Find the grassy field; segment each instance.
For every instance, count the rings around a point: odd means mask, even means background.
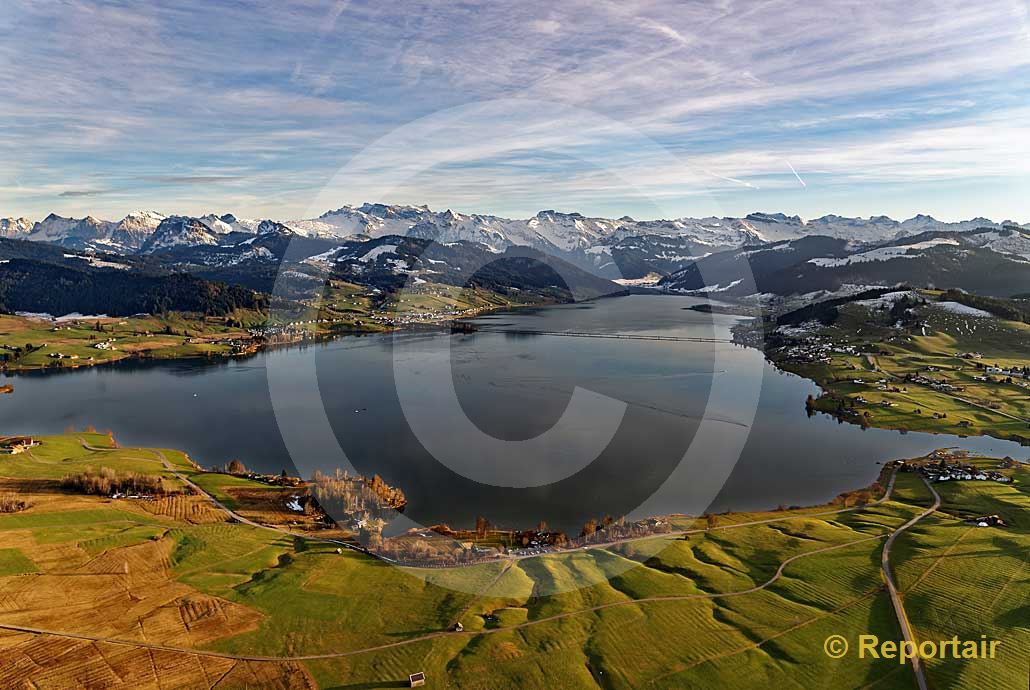
[[[68,368],[90,366],[132,358],[170,359],[193,357],[218,357],[247,354],[264,345],[264,339],[251,334],[250,328],[267,325],[268,315],[253,311],[239,311],[221,318],[179,313],[118,318],[98,317],[53,321],[48,318],[7,315],[0,314],[0,370],[13,371],[46,368]],[[335,280],[330,282],[317,300],[297,314],[291,312],[290,335],[271,342],[291,342],[301,337],[323,337],[352,333],[371,333],[477,315],[483,312],[541,303],[539,298],[522,297],[519,293],[503,295],[478,288],[466,288],[426,282],[411,285],[396,293],[384,295],[363,286]]]
[[[815,409],[832,414],[843,413],[846,420],[872,427],[968,436],[987,435],[1003,439],[1030,442],[1030,379],[986,373],[987,366],[1009,369],[1030,366],[1030,326],[1022,323],[949,311],[933,301],[940,295],[934,291],[918,291],[928,304],[915,308],[915,326],[899,330],[888,323],[892,318],[881,307],[855,302],[842,307],[838,319],[830,326],[810,327],[803,338],[832,347],[829,363],[794,361],[786,350],[772,350],[768,354],[780,367],[816,381],[826,393],[815,402]],[[926,381],[953,387],[950,391],[936,388]],[[967,353],[979,353],[979,358],[958,356]]]
[[[174,313],[162,316],[137,316],[121,318],[92,318],[54,322],[44,318],[0,315],[0,358],[9,370],[89,366],[134,357],[144,357],[161,359],[204,356],[224,356],[239,352],[253,339],[245,327],[262,323],[264,317],[256,312],[241,312],[225,317],[205,317]]]
[[[884,536],[929,506],[932,497],[915,474],[898,474],[893,500],[843,512],[843,504],[818,508],[720,516],[713,530],[651,538],[657,549],[634,543],[449,569],[403,569],[327,544],[228,521],[190,522],[184,515],[155,513],[141,502],[62,494],[52,484],[67,468],[122,463],[150,473],[161,467],[153,451],[114,448],[103,433],[50,437],[26,456],[0,456],[0,490],[19,491],[31,505],[25,512],[0,516],[0,623],[248,656],[293,657],[336,655],[325,659],[252,662],[0,631],[0,685],[72,686],[97,677],[138,687],[403,687],[410,672],[426,671],[430,687],[494,688],[915,687],[910,668],[889,660],[826,657],[822,642],[831,634],[897,639],[899,634],[878,567]],[[1030,551],[1030,471],[1008,470],[1015,483],[961,482],[940,485],[943,509],[898,538],[891,556],[909,617],[920,639],[990,636],[1003,641],[1003,657],[987,662],[933,662],[927,669],[933,688],[1024,687],[1028,655],[1027,556]],[[197,471],[181,453],[161,452],[210,492],[231,498],[233,489],[264,486]],[[976,515],[997,513],[1009,527],[978,529],[965,520]],[[459,620],[466,632],[446,633]],[[681,529],[693,524],[685,517],[674,520]]]

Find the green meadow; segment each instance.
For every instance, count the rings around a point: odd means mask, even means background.
[[[0,516],[0,576],[30,577],[55,563],[35,563],[33,549],[67,549],[65,568],[147,542],[167,545],[166,576],[197,591],[260,613],[258,628],[204,645],[231,654],[308,658],[302,662],[322,688],[401,687],[410,672],[425,671],[430,687],[499,688],[867,687],[889,689],[915,687],[911,669],[889,660],[827,657],[823,640],[837,633],[854,642],[861,633],[896,640],[900,634],[883,585],[879,559],[885,536],[925,509],[933,499],[915,474],[901,473],[890,501],[845,511],[839,506],[720,516],[714,529],[596,548],[447,569],[402,569],[337,546],[227,521],[196,526],[96,498],[66,506],[59,495],[18,514]],[[934,661],[927,668],[934,688],[1018,687],[1026,678],[1030,535],[1030,473],[1023,467],[1006,471],[1015,483],[959,482],[937,485],[944,500],[941,510],[898,538],[891,556],[909,619],[920,639],[980,638],[981,633],[1003,641],[1003,657],[988,661]],[[132,449],[89,450],[111,444],[104,434],[49,437],[30,456],[0,459],[5,479],[56,478],[70,467],[111,465],[154,471],[156,453]],[[228,485],[262,485],[188,469],[206,491],[224,495]],[[1007,528],[977,528],[967,519],[982,514],[1002,515]],[[185,455],[164,451],[177,466],[190,468]],[[997,467],[997,459],[976,462]]]

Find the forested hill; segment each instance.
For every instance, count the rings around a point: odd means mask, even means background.
[[[159,313],[170,310],[196,312],[211,315],[224,315],[238,309],[265,309],[268,297],[247,288],[210,281],[187,274],[148,274],[135,271],[93,267],[83,263],[82,267],[27,259],[14,258],[0,264],[0,311],[44,312],[57,315],[70,313],[103,314],[118,316],[142,313]]]

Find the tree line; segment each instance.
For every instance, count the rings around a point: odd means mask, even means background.
[[[159,314],[174,311],[192,312],[215,316],[230,314],[239,309],[267,310],[268,297],[245,287],[213,282],[184,273],[156,274],[63,265],[26,259],[13,259],[0,265],[0,311],[42,312],[58,315],[76,312],[124,316],[142,313]]]
[[[129,472],[120,473],[111,468],[101,467],[98,471],[88,466],[82,473],[64,476],[60,486],[67,491],[92,495],[112,495],[117,493],[155,496],[175,493],[177,489],[161,476]]]

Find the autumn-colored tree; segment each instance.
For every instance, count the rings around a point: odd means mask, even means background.
[[[383,544],[382,532],[386,522],[378,518],[373,518],[366,521],[359,534],[359,539],[369,550],[376,551],[382,548]]]
[[[16,494],[11,492],[0,493],[0,513],[12,513],[19,512],[27,508],[28,504]]]

